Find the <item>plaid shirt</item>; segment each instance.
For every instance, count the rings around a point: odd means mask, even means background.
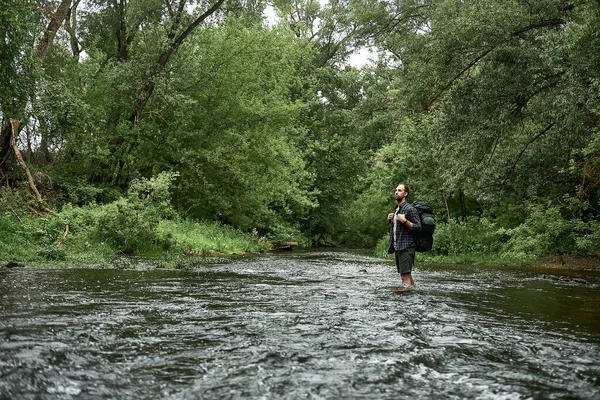
[[[406,214],[406,218],[413,223],[413,232],[404,224],[403,224],[395,218],[392,221],[390,225],[390,250],[392,247],[392,243],[396,251],[404,250],[404,249],[415,246],[413,234],[421,230],[421,224],[418,212],[413,206],[406,202],[404,202],[400,207],[396,206],[394,209],[394,215],[402,214]]]

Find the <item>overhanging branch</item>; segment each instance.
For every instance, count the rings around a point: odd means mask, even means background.
[[[439,99],[444,92],[445,92],[468,71],[473,67],[482,59],[499,46],[509,41],[514,37],[518,37],[522,39],[528,39],[524,34],[535,29],[561,26],[566,22],[562,19],[551,19],[547,20],[544,20],[515,30],[511,32],[509,38],[503,40],[493,45],[468,63],[469,64],[457,74],[440,90],[428,101],[428,110],[432,107],[433,103]]]
[[[505,184],[516,169],[516,167],[521,158],[528,147],[537,140],[550,130],[557,122],[552,122],[547,126],[540,132],[535,136],[528,141],[515,160],[506,175],[501,184],[501,186]]]
[[[225,0],[218,0],[214,5],[207,10],[189,25],[171,44],[159,57],[154,65],[146,83],[138,95],[137,100],[130,118],[130,122],[135,125],[139,120],[145,106],[154,92],[156,78],[164,69],[164,68],[172,54],[177,50],[186,38],[207,18],[219,9]],[[180,5],[184,3],[183,0]]]
[[[428,109],[430,109],[435,101],[437,101],[441,95],[451,87],[464,73],[468,71],[474,66],[483,58],[497,47],[499,45],[495,45],[487,49],[481,54],[474,59],[464,68],[455,76],[439,91],[429,100],[428,105]]]

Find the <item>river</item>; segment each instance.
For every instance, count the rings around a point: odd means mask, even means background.
[[[419,265],[414,272],[417,290],[399,295],[391,290],[400,283],[392,260],[381,260],[358,252],[340,251],[296,251],[225,260],[187,271],[146,268],[135,270],[64,269],[58,270],[24,268],[0,269],[0,399],[453,399],[600,399],[600,275],[596,272],[571,272],[565,280],[549,279],[551,272],[528,268],[493,269],[468,266]]]

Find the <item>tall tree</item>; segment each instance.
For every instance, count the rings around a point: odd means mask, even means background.
[[[39,40],[34,58],[29,60],[35,63],[30,63],[22,56],[34,53],[26,48],[32,44],[19,41],[28,36],[36,38],[38,28],[27,15],[22,20],[6,26],[3,32],[4,39],[2,47],[6,68],[11,71],[10,75],[14,78],[30,81],[25,92],[18,93],[19,88],[13,91],[6,90],[7,98],[16,98],[20,99],[9,107],[2,106],[2,129],[0,133],[0,172],[4,175],[8,173],[10,168],[10,159],[14,152],[15,147],[10,144],[18,140],[13,135],[18,135],[19,129],[23,126],[23,122],[26,118],[26,105],[35,89],[35,77],[37,73],[36,69],[44,64],[53,46],[56,35],[67,15],[71,6],[71,0],[62,0],[54,10],[53,3],[35,2],[29,2],[10,4],[14,7],[4,8],[3,13],[14,13],[18,16],[24,13],[34,12],[40,9],[48,9],[50,13],[39,19],[48,21],[42,36]],[[2,76],[3,84],[10,82],[9,76]],[[17,124],[10,124],[11,119],[22,122]],[[13,85],[20,85],[15,81]],[[17,90],[17,97],[13,94]]]
[[[415,2],[407,1],[387,4],[388,21],[399,20],[395,28],[375,38],[394,77],[389,93],[391,117],[397,121],[396,137],[398,142],[379,152],[378,158],[391,170],[385,177],[419,182],[419,186],[439,189],[438,194],[430,192],[441,210],[447,208],[450,215],[490,213],[519,198],[578,207],[565,207],[565,212],[598,214],[597,134],[598,126],[598,57],[589,50],[599,43],[592,32],[598,21],[598,3],[551,0],[535,2],[509,1],[503,2],[481,1],[436,0]],[[391,26],[381,18],[380,27]]]
[[[167,14],[161,24],[167,36],[162,38],[163,44],[155,59],[149,66],[148,70],[143,79],[140,87],[135,90],[135,95],[128,119],[132,129],[129,138],[125,138],[121,131],[116,138],[112,139],[114,143],[121,143],[117,147],[116,161],[112,179],[113,183],[119,183],[123,184],[127,182],[127,175],[124,171],[126,160],[133,149],[138,144],[139,132],[135,128],[142,117],[145,108],[154,93],[157,80],[172,56],[184,42],[203,22],[216,13],[226,0],[216,0],[212,3],[201,2],[199,6],[194,7],[193,1],[185,0],[165,0],[164,4]],[[120,59],[127,55],[128,50],[121,48],[127,45],[128,39],[123,26],[124,24],[121,17],[119,25],[118,35],[120,48],[119,55]],[[123,16],[125,0],[121,0],[118,5],[119,15]],[[193,7],[194,13],[190,14],[187,10],[189,6]]]
[[[372,29],[362,16],[369,8],[364,2],[334,1],[323,3],[316,1],[290,1],[284,0],[275,2],[282,24],[290,29],[298,38],[302,38],[314,51],[314,56],[301,77],[307,88],[298,96],[310,106],[302,115],[302,121],[307,130],[306,146],[307,168],[316,177],[312,187],[319,206],[314,208],[303,222],[303,228],[313,234],[313,240],[322,244],[331,244],[339,241],[340,233],[349,230],[347,214],[351,212],[351,204],[357,194],[361,179],[366,170],[366,161],[372,146],[378,141],[372,131],[366,127],[375,109],[382,106],[378,101],[386,97],[376,88],[381,82],[370,74],[362,74],[347,64],[350,55],[364,44],[369,43],[372,36]]]
[[[148,107],[149,116],[138,123],[144,133],[132,155],[138,170],[149,176],[165,169],[174,169],[180,173],[180,180],[176,183],[177,204],[184,215],[194,218],[214,219],[220,214],[223,221],[245,229],[256,228],[263,234],[268,230],[295,224],[312,204],[308,188],[311,178],[306,170],[302,145],[305,133],[298,116],[306,107],[293,96],[299,89],[298,70],[303,70],[305,61],[311,58],[310,49],[284,29],[269,29],[258,25],[246,26],[244,20],[229,18],[218,26],[196,32],[172,60],[172,79],[157,86],[156,98]]]

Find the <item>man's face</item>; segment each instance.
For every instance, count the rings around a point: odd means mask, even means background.
[[[396,200],[399,201],[405,198],[406,198],[407,194],[405,191],[404,185],[398,185],[397,189],[396,187],[395,196]]]

